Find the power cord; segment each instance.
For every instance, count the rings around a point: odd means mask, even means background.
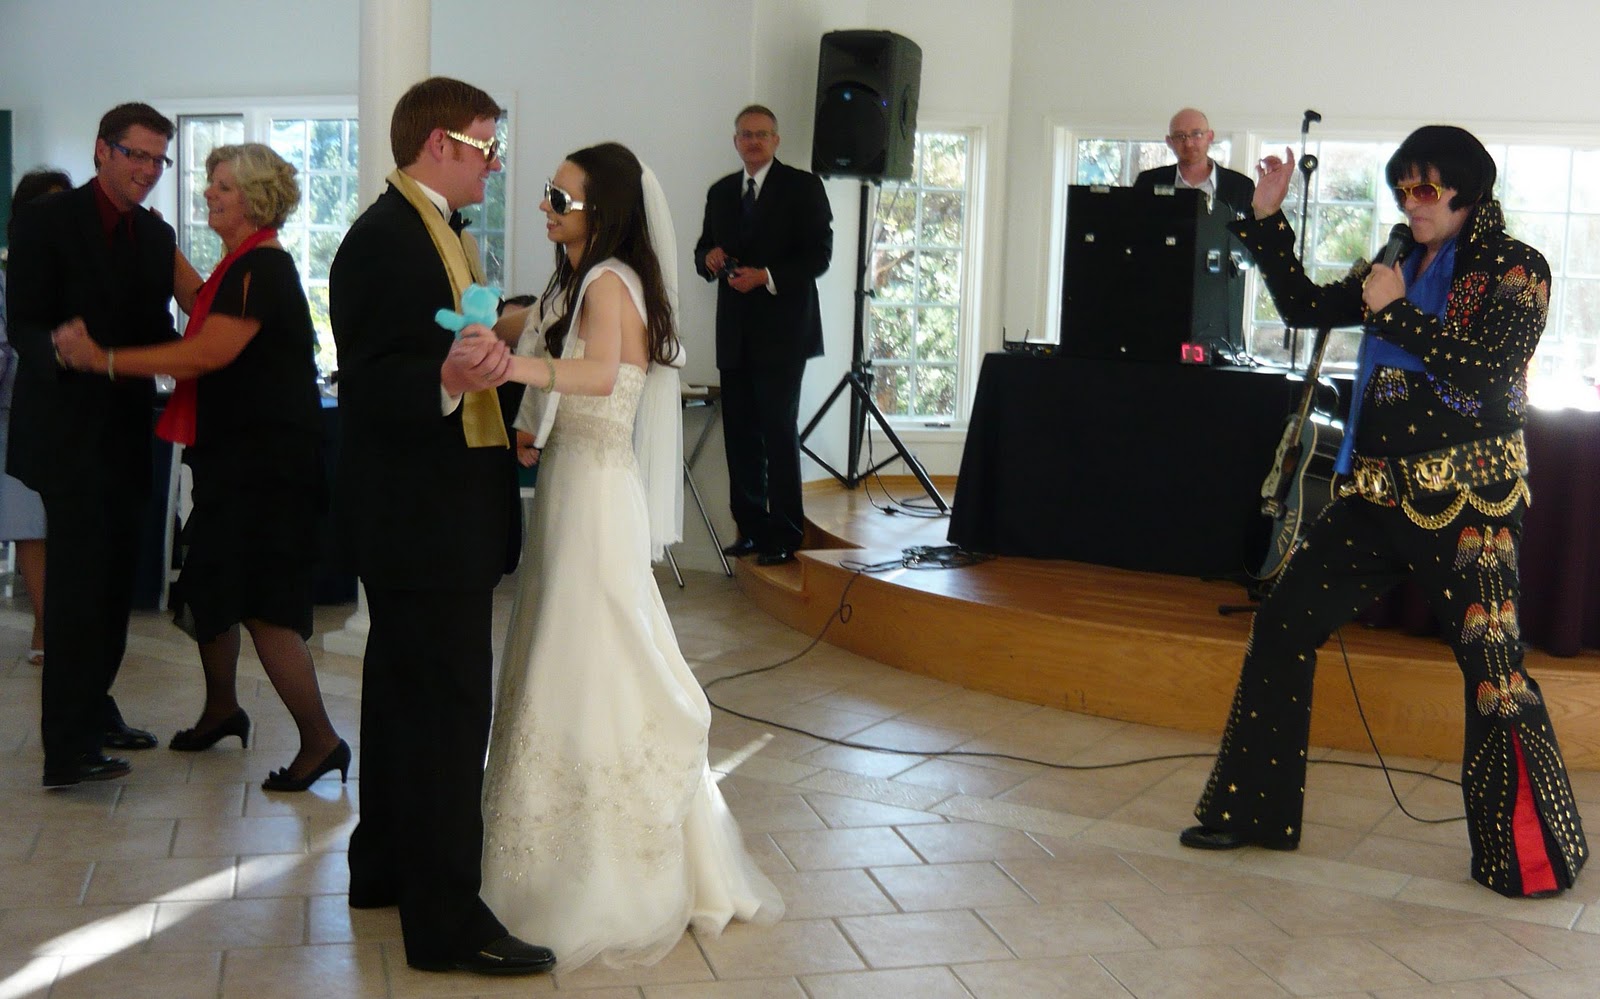
[[[841,561],[839,566],[854,571],[838,598],[839,602],[815,637],[801,651],[771,664],[715,678],[703,685],[710,706],[732,716],[843,747],[886,754],[932,758],[958,757],[996,759],[1033,764],[1060,771],[1098,771],[1171,760],[1214,759],[1215,753],[1192,753],[1157,755],[1099,764],[1069,764],[994,752],[951,750],[933,752],[893,748],[831,737],[800,728],[738,711],[718,703],[710,694],[710,689],[724,682],[769,672],[801,659],[821,643],[835,621],[846,625],[853,615],[853,606],[847,601],[848,594],[859,577],[900,568],[933,569],[958,568],[988,560],[994,556],[965,552],[956,546],[932,547],[904,548],[901,558],[875,563]],[[1406,809],[1394,787],[1391,773],[1405,773],[1459,786],[1459,782],[1431,773],[1403,767],[1389,767],[1378,750],[1357,696],[1357,708],[1380,765],[1338,760],[1309,760],[1313,763],[1382,771],[1397,805],[1405,815],[1418,822],[1434,824],[1465,820],[1465,816],[1437,819],[1420,818]],[[1355,693],[1353,673],[1345,653],[1346,670]],[[1339,634],[1341,652],[1345,647]]]

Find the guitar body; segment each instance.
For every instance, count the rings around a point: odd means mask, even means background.
[[[1294,443],[1286,447],[1280,445],[1280,454],[1287,453],[1287,459],[1277,464],[1268,479],[1281,489],[1286,484],[1281,498],[1271,497],[1262,505],[1273,518],[1273,526],[1266,555],[1255,577],[1268,583],[1282,571],[1305,529],[1335,498],[1334,467],[1343,438],[1342,430],[1320,414],[1314,414],[1299,422],[1299,432]]]

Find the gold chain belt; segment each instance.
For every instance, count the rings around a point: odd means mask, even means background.
[[[1431,451],[1394,458],[1355,457],[1351,477],[1339,486],[1340,497],[1357,496],[1384,507],[1401,506],[1408,518],[1419,527],[1435,531],[1451,523],[1466,505],[1494,518],[1507,515],[1520,500],[1532,504],[1525,477],[1529,467],[1523,433],[1519,432],[1471,441]],[[1412,498],[1440,497],[1454,493],[1454,499],[1442,512],[1426,515],[1412,507]],[[1505,499],[1492,502],[1478,497],[1473,489],[1515,480],[1518,484]]]

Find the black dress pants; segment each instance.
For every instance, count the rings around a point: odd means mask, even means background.
[[[741,536],[750,540],[763,552],[798,549],[805,531],[801,486],[798,412],[805,361],[792,364],[755,366],[721,370],[724,437],[730,487],[730,508]]]
[[[475,950],[507,932],[479,896],[483,834],[481,805],[483,772],[492,714],[492,591],[414,591],[366,587],[371,623],[362,673],[360,820],[350,839],[351,897],[398,903],[408,963],[441,963]]]
[[[140,528],[149,496],[148,468],[130,469],[126,478],[113,478],[87,489],[43,493],[48,528],[44,636],[47,651],[42,678],[41,730],[46,771],[70,767],[83,755],[100,752],[104,731],[121,723],[121,716],[110,692],[125,653],[138,556]]]

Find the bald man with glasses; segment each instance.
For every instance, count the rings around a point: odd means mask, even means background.
[[[1215,136],[1205,115],[1193,108],[1183,108],[1172,117],[1165,140],[1168,147],[1177,157],[1177,163],[1140,172],[1133,185],[1137,189],[1153,190],[1157,186],[1200,189],[1206,196],[1208,205],[1214,213],[1221,204],[1231,219],[1248,218],[1255,185],[1247,175],[1223,167],[1208,155]]]
[[[46,659],[43,667],[41,724],[46,788],[124,777],[132,769],[126,761],[104,755],[104,749],[131,750],[154,748],[154,735],[126,725],[110,692],[125,652],[142,521],[152,488],[154,380],[116,377],[115,349],[163,342],[176,337],[170,309],[174,286],[175,232],[142,204],[171,162],[167,154],[174,124],[147,104],[129,103],[113,108],[102,117],[94,147],[95,177],[81,187],[32,202],[15,217],[8,273],[10,333],[20,358],[6,468],[43,498],[48,526],[44,620]],[[102,375],[65,369],[53,348],[53,333],[61,328],[81,328],[107,349],[109,371]]]

